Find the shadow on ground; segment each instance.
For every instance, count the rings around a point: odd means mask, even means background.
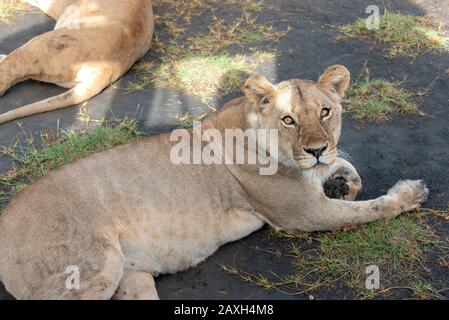
[[[367,62],[372,78],[384,78],[390,80],[407,80],[405,86],[412,91],[429,89],[428,93],[419,100],[422,110],[427,116],[396,116],[392,121],[382,125],[355,122],[349,118],[345,120],[341,143],[342,149],[349,153],[364,182],[361,199],[376,197],[385,193],[398,179],[425,178],[431,191],[426,207],[441,208],[449,203],[449,174],[447,168],[449,161],[448,142],[449,114],[447,110],[449,99],[449,76],[443,72],[449,68],[449,55],[425,54],[412,63],[406,58],[385,58],[380,47],[374,47],[370,41],[359,39],[334,41],[335,31],[325,25],[350,23],[365,15],[365,7],[376,3],[383,9],[383,1],[272,0],[273,8],[260,13],[260,19],[277,23],[288,23],[292,28],[289,34],[276,45],[277,57],[275,64],[262,66],[257,70],[274,82],[292,78],[316,79],[325,68],[333,64],[344,64],[356,78]],[[289,259],[253,250],[256,246],[275,250],[284,248],[280,240],[269,240],[264,229],[243,240],[225,246],[200,266],[180,274],[160,277],[157,281],[158,290],[162,299],[307,299],[308,295],[287,296],[277,291],[269,291],[241,282],[238,278],[225,274],[218,264],[242,266],[255,274],[269,270],[279,274],[287,274],[293,270]],[[150,89],[129,93],[125,89],[129,81],[134,81],[137,76],[135,71],[131,71],[123,79],[89,102],[85,108],[92,119],[132,117],[142,121],[145,130],[154,133],[168,130],[179,125],[177,115],[186,113],[199,114],[210,111],[209,107],[195,97],[174,89]],[[0,125],[0,144],[8,146],[18,141],[25,141],[25,134],[37,136],[42,132],[73,126],[82,127],[87,124],[77,119],[81,106],[77,106],[20,120],[21,128],[15,123]],[[11,25],[0,25],[0,53],[8,53],[36,35],[52,29],[55,24],[42,14],[32,13],[19,18]],[[0,112],[63,92],[55,86],[34,82],[26,82],[13,87],[0,101]],[[385,1],[390,10],[417,15],[424,15],[430,12],[441,21],[449,21],[449,6],[446,0],[426,1],[425,6],[409,1]],[[352,297],[346,289],[337,287],[333,290],[316,291],[313,296],[319,299]],[[432,262],[432,275],[426,276],[434,282],[449,284],[449,273]],[[2,156],[0,160],[0,171],[7,171],[11,165],[11,159]],[[201,28],[204,23],[202,16],[192,18],[190,29]],[[410,298],[412,293],[404,290],[392,295],[397,298]],[[215,14],[232,20],[232,16],[218,8]],[[216,103],[219,108],[223,102],[236,94],[217,99]],[[447,224],[436,231],[446,235],[449,230]],[[10,297],[0,288],[0,299]],[[153,59],[151,50],[145,59]]]

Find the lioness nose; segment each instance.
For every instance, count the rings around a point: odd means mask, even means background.
[[[306,152],[312,155],[316,158],[318,159],[323,153],[327,148],[327,145],[319,148],[304,148],[305,152]]]

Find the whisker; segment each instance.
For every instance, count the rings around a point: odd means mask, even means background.
[[[343,159],[348,160],[348,161],[352,159],[352,158],[348,153],[341,149],[338,149],[337,152],[337,156]]]

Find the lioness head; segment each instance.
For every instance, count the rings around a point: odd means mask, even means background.
[[[350,78],[350,73],[344,66],[336,65],[328,68],[317,82],[296,79],[287,81],[274,85],[262,76],[256,75],[252,76],[246,81],[244,90],[247,97],[253,107],[248,115],[248,122],[252,128],[261,129],[278,129],[279,135],[279,161],[286,166],[297,167],[306,170],[322,165],[331,165],[337,157],[337,145],[341,131],[341,121],[342,107],[340,103],[349,84]]]

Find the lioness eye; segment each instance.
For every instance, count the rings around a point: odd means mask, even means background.
[[[295,122],[293,118],[289,116],[287,116],[282,119],[282,120],[284,123],[285,124],[289,126],[293,125]]]
[[[270,102],[271,101],[267,98],[269,97],[265,97],[261,100],[261,104],[269,104]]]
[[[323,108],[321,111],[321,118],[323,118],[327,117],[330,113],[330,109],[328,108]]]

